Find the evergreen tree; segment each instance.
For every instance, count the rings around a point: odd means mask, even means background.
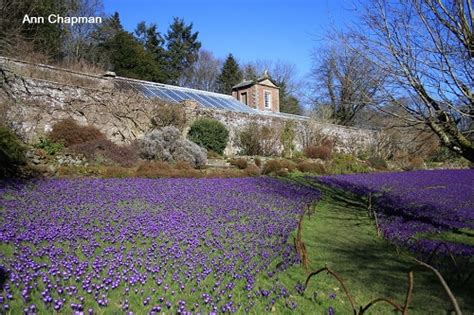
[[[121,23],[119,13],[115,12],[113,15],[105,19],[102,24],[98,25],[97,29],[92,33],[92,40],[94,48],[94,52],[89,56],[89,60],[94,63],[105,65],[108,68],[113,68],[113,64],[111,63],[112,55],[115,52],[110,49],[113,45],[113,40],[117,34],[125,31]]]
[[[232,94],[232,87],[237,84],[241,82],[243,78],[242,72],[237,62],[231,53],[229,54],[223,66],[221,73],[217,78],[218,92],[225,94]]]
[[[158,31],[156,24],[151,24],[148,28],[145,23],[146,22],[141,21],[137,26],[135,32],[135,36],[137,39],[144,47],[147,51],[154,55],[156,60],[161,62],[165,54],[165,51],[163,47],[164,43],[164,39]]]
[[[281,112],[298,115],[302,115],[303,113],[302,108],[297,98],[291,95],[283,95],[283,97],[280,96],[280,112]]]
[[[96,30],[92,33],[92,37],[96,45],[100,47],[114,38],[119,32],[123,32],[124,30],[120,20],[119,13],[115,12],[113,15],[105,19],[104,19],[103,23],[98,26]]]
[[[303,110],[297,98],[288,92],[287,84],[286,80],[282,79],[278,80],[272,79],[272,80],[280,89],[279,94],[280,112],[298,115],[303,115]]]
[[[180,19],[175,17],[165,37],[166,41],[168,65],[168,74],[170,83],[176,83],[179,77],[194,64],[198,57],[199,50],[202,44],[197,40],[198,32],[192,32],[193,23],[186,25],[183,19]]]
[[[149,52],[136,40],[132,34],[124,31],[120,31],[109,41],[104,44],[104,48],[108,51],[111,65],[113,69],[118,75],[144,80],[158,82],[164,82],[166,79],[166,73],[155,60],[153,55]]]
[[[140,43],[142,44],[146,51],[152,55],[157,65],[163,73],[163,82],[169,81],[169,76],[167,72],[167,56],[166,51],[163,46],[164,46],[165,40],[157,29],[157,24],[151,24],[148,28],[144,22],[140,22],[137,26],[135,32],[135,36]]]
[[[254,81],[258,79],[257,71],[255,67],[253,65],[249,64],[248,64],[244,67],[243,72],[243,78],[247,80],[254,80]]]

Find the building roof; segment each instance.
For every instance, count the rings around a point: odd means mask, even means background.
[[[250,85],[253,85],[255,83],[254,80],[245,80],[240,83],[233,86],[232,89],[236,89]]]
[[[240,83],[237,84],[232,87],[233,91],[235,89],[239,89],[245,87],[250,86],[257,83],[267,80],[269,80],[274,86],[275,84],[275,88],[279,88],[271,78],[269,77],[268,72],[266,69],[262,77],[255,79],[257,80],[245,80]]]
[[[155,98],[174,103],[179,103],[189,99],[196,102],[201,106],[211,109],[246,113],[253,115],[260,115],[281,117],[305,120],[309,117],[282,113],[276,113],[269,111],[263,111],[252,108],[239,101],[230,95],[223,94],[199,90],[169,85],[146,81],[120,77],[114,79],[115,86],[120,89],[127,89],[135,91],[143,95],[148,98]]]

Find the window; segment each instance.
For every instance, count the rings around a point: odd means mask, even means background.
[[[245,92],[243,93],[241,93],[240,98],[241,102],[247,105],[248,105],[247,97],[247,93]]]
[[[271,92],[269,91],[264,91],[264,107],[267,108],[271,108]]]

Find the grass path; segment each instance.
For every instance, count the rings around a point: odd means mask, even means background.
[[[412,258],[406,253],[398,254],[395,248],[377,235],[373,221],[367,217],[363,200],[355,195],[311,183],[301,178],[296,178],[300,183],[313,185],[322,191],[324,195],[316,207],[316,214],[310,218],[305,217],[303,227],[303,240],[309,255],[311,271],[327,265],[337,272],[345,282],[358,305],[364,305],[374,298],[385,297],[402,304],[405,298],[407,283],[407,270],[414,264]],[[426,271],[416,271],[414,294],[410,309],[410,314],[447,314],[452,308],[441,286],[432,274]],[[303,312],[308,311],[306,304],[312,300],[323,309],[333,305],[337,313],[351,314],[349,303],[335,280],[326,274],[321,274],[312,279],[308,288],[303,297],[299,297],[303,307],[298,310]],[[471,280],[470,286],[458,287],[453,283],[449,283],[461,306],[469,314],[474,310],[474,286]],[[302,267],[296,266],[286,271],[285,277],[294,280],[304,278]],[[393,307],[381,305],[371,308],[370,314],[394,314]],[[325,297],[333,292],[337,295],[333,301]],[[321,297],[314,299],[314,291]]]

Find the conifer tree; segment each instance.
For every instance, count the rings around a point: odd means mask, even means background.
[[[121,31],[114,36],[112,40],[107,43],[106,46],[109,52],[110,60],[114,71],[119,75],[144,80],[158,82],[165,82],[167,78],[166,73],[155,60],[153,55],[144,48],[129,32]]]
[[[231,53],[229,54],[223,66],[221,73],[217,78],[218,92],[225,94],[232,94],[232,87],[237,84],[241,82],[243,78],[242,72],[237,62]]]
[[[175,17],[166,35],[165,34],[167,53],[169,83],[176,84],[178,78],[196,62],[201,44],[197,39],[198,35],[198,32],[192,32],[193,23],[186,25],[183,19],[180,19]]]

